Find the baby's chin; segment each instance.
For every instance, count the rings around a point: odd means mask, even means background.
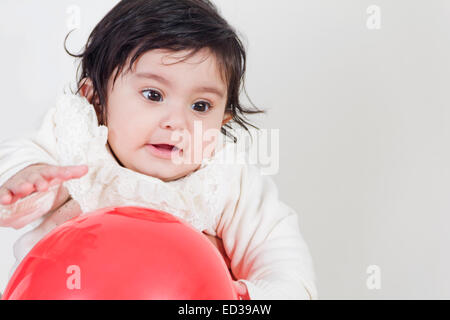
[[[161,165],[151,167],[141,168],[137,167],[133,170],[145,175],[160,179],[165,182],[175,181],[183,178],[192,173],[196,171],[200,168],[200,163],[195,165],[169,165],[165,166]]]

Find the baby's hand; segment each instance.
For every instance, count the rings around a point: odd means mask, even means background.
[[[247,287],[245,284],[238,281],[233,281],[233,285],[238,295],[240,300],[250,300],[250,298],[248,292]]]
[[[68,180],[82,177],[87,173],[88,169],[87,165],[73,166],[57,166],[45,164],[37,164],[35,165],[31,165],[20,171],[8,180],[4,185],[0,187],[0,205],[8,205],[12,204],[18,200],[27,196],[35,192],[47,191],[49,187],[62,183]]]

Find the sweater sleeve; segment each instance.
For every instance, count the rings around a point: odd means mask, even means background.
[[[7,180],[20,171],[30,165],[39,163],[43,163],[57,165],[56,148],[56,143],[53,130],[54,128],[53,115],[55,111],[55,108],[51,108],[44,117],[43,123],[34,137],[30,137],[6,140],[0,143],[0,186],[4,184]]]
[[[222,239],[225,250],[231,261],[231,270],[238,281],[245,283],[251,300],[308,299],[317,299],[318,297],[315,285],[315,275],[313,269],[313,263],[307,246],[301,235],[298,222],[298,215],[294,210],[279,200],[277,187],[270,177],[261,175],[259,167],[246,165],[242,167],[241,177],[237,183],[232,201],[233,205],[226,207],[218,223],[216,230],[217,236]]]
[[[56,148],[56,140],[54,134],[54,128],[53,115],[56,108],[52,108],[47,113],[44,118],[42,125],[33,137],[6,140],[0,143],[0,186],[17,173],[30,165],[41,163],[57,165]],[[22,199],[11,205],[3,206],[0,205],[0,226],[18,229],[46,214],[53,205],[58,193],[57,185],[46,192],[34,193]]]

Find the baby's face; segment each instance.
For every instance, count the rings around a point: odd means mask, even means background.
[[[186,52],[175,52],[160,49],[147,52],[138,59],[133,69],[119,75],[113,87],[109,84],[108,90],[107,113],[108,139],[110,147],[120,162],[129,169],[167,181],[177,179],[197,170],[203,157],[212,155],[214,144],[210,141],[211,134],[218,136],[222,125],[229,119],[229,115],[224,113],[227,97],[227,87],[221,77],[215,57],[206,48],[183,62],[178,61]],[[170,151],[156,144],[174,145],[178,147]]]

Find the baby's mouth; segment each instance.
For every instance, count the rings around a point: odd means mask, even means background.
[[[167,151],[176,151],[179,149],[176,146],[167,144],[152,144],[152,145],[160,150]]]
[[[146,148],[154,157],[170,160],[168,159],[173,159],[173,157],[182,156],[183,152],[183,149],[179,149],[179,148],[173,145],[167,144],[148,144],[147,143]]]

